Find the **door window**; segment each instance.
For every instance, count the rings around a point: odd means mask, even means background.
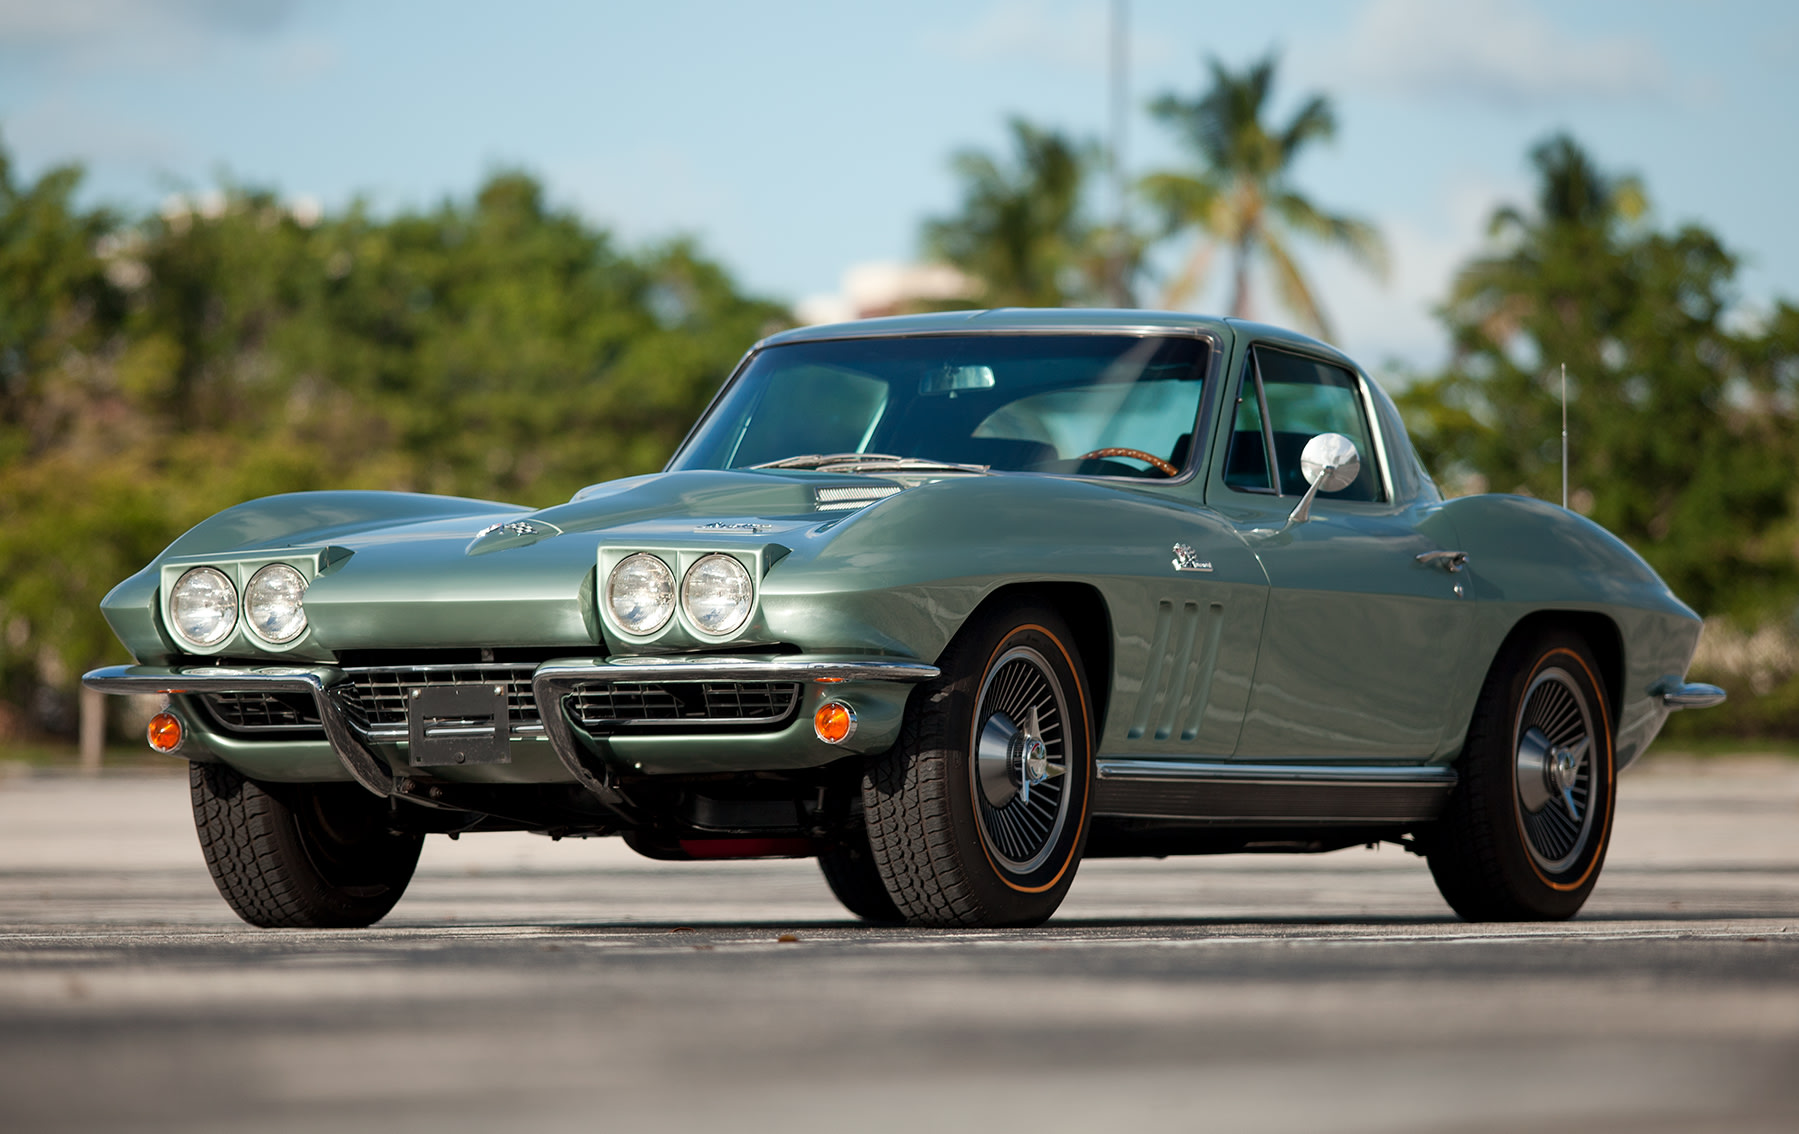
[[[1240,491],[1303,495],[1308,487],[1299,463],[1305,444],[1318,433],[1341,433],[1353,440],[1361,460],[1361,472],[1353,483],[1327,499],[1378,503],[1386,498],[1357,375],[1344,368],[1286,352],[1258,347],[1252,353],[1251,371],[1241,387],[1224,474],[1225,484]]]

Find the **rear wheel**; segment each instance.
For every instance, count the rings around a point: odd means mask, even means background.
[[[1429,863],[1440,892],[1458,914],[1470,920],[1548,920],[1569,918],[1581,908],[1596,882],[1607,850],[1614,803],[1614,756],[1611,718],[1592,653],[1580,638],[1558,630],[1508,647],[1496,664],[1479,699],[1458,769],[1461,778],[1441,819],[1424,839]]]
[[[224,764],[190,764],[190,787],[197,832],[210,872],[223,898],[246,921],[256,926],[288,928],[348,928],[368,926],[384,917],[400,899],[415,869],[424,836],[391,833],[387,803],[351,784],[290,785],[275,793]]]
[[[941,658],[941,677],[913,691],[898,744],[871,765],[864,782],[864,808],[873,858],[896,908],[911,924],[949,926],[1023,926],[1039,924],[1053,914],[1072,883],[1086,840],[1093,743],[1089,695],[1082,663],[1065,623],[1053,610],[1016,601],[994,610],[965,628]]]

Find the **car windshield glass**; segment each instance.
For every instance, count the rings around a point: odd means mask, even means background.
[[[1188,463],[1209,346],[1195,337],[1086,334],[984,335],[851,339],[778,345],[760,352],[704,418],[669,467],[673,469],[742,468],[779,463],[792,467],[855,466],[855,471],[879,471],[880,466],[984,466],[995,470],[1164,478]]]

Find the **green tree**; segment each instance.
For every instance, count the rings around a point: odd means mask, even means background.
[[[1665,233],[1645,225],[1646,197],[1638,181],[1602,172],[1572,139],[1558,135],[1531,151],[1539,182],[1535,209],[1501,208],[1492,219],[1493,252],[1465,266],[1442,313],[1455,349],[1447,371],[1415,384],[1401,398],[1428,461],[1483,477],[1492,489],[1560,498],[1560,366],[1568,372],[1572,504],[1637,548],[1681,596],[1702,612],[1752,617],[1786,610],[1799,580],[1793,558],[1794,460],[1799,454],[1799,311],[1783,303],[1757,324],[1731,317],[1736,260],[1712,234],[1693,224]]]
[[[96,607],[101,596],[193,523],[230,504],[270,493],[345,486],[440,491],[544,505],[562,501],[583,484],[658,468],[748,344],[785,324],[781,307],[743,294],[722,269],[685,240],[629,251],[576,215],[550,206],[530,176],[500,173],[470,198],[381,219],[358,205],[332,217],[298,219],[272,192],[235,187],[205,205],[129,222],[73,203],[80,171],[66,168],[18,185],[0,148],[0,665],[0,716],[20,717],[20,707],[69,702],[81,670],[119,656]]]
[[[983,306],[1055,306],[1091,301],[1101,294],[1114,244],[1085,218],[1081,196],[1097,154],[1092,147],[1075,142],[1061,134],[1015,118],[1008,123],[1014,155],[1009,162],[982,151],[966,150],[953,156],[953,167],[962,183],[962,203],[957,214],[925,222],[924,243],[927,255],[953,265],[980,283],[981,294],[969,298]]]
[[[1201,289],[1217,249],[1228,250],[1233,280],[1230,313],[1241,318],[1249,314],[1251,267],[1265,261],[1277,295],[1308,329],[1325,338],[1331,337],[1325,312],[1299,266],[1291,244],[1299,237],[1340,249],[1384,279],[1387,255],[1378,232],[1366,221],[1325,211],[1293,186],[1295,160],[1313,143],[1332,139],[1336,130],[1335,115],[1327,98],[1312,94],[1284,126],[1276,128],[1264,121],[1275,80],[1276,62],[1269,56],[1238,73],[1211,59],[1209,87],[1193,99],[1166,92],[1151,105],[1151,114],[1169,128],[1198,161],[1197,168],[1152,173],[1141,181],[1140,190],[1160,215],[1164,236],[1197,235],[1195,245],[1163,297],[1164,306],[1182,307]]]

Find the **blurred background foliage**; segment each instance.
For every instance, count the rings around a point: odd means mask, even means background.
[[[586,483],[657,469],[748,344],[788,322],[784,307],[743,294],[725,271],[684,240],[628,251],[578,216],[548,206],[538,183],[519,173],[496,174],[471,198],[380,220],[359,207],[331,217],[285,207],[272,192],[239,188],[137,219],[75,205],[80,172],[63,168],[24,184],[0,149],[0,734],[72,731],[75,684],[84,668],[123,656],[97,612],[98,598],[195,522],[243,499],[280,492],[354,486],[470,495],[542,506],[563,501]]]
[[[267,493],[350,486],[451,493],[548,506],[588,483],[658,469],[745,347],[791,319],[783,306],[745,294],[689,241],[623,250],[604,230],[546,203],[540,185],[519,172],[494,175],[470,199],[382,218],[357,205],[336,216],[287,206],[272,192],[238,187],[141,218],[77,206],[78,169],[20,181],[0,147],[0,736],[74,731],[73,698],[81,670],[123,657],[97,613],[98,598],[192,524],[224,506]],[[1799,309],[1745,310],[1732,287],[1739,259],[1701,226],[1657,227],[1646,185],[1601,168],[1571,137],[1553,136],[1532,150],[1536,196],[1493,215],[1487,252],[1466,265],[1439,310],[1454,350],[1441,372],[1388,376],[1421,451],[1447,490],[1560,495],[1560,366],[1567,364],[1573,507],[1627,540],[1708,622],[1692,675],[1732,690],[1726,708],[1674,717],[1675,735],[1799,736]],[[1264,122],[1277,70],[1267,58],[1236,72],[1214,60],[1195,93],[1166,92],[1150,103],[1157,121],[1177,133],[1192,163],[1142,177],[1108,218],[1098,206],[1109,168],[1102,146],[1019,118],[1010,123],[1007,153],[957,152],[958,206],[920,227],[926,257],[958,268],[968,294],[915,306],[1056,305],[1129,301],[1152,290],[1156,246],[1175,252],[1164,301],[1190,294],[1215,261],[1229,263],[1238,308],[1256,271],[1298,325],[1325,332],[1327,306],[1299,267],[1297,241],[1338,248],[1380,276],[1386,264],[1380,233],[1309,198],[1292,175],[1293,155],[1335,135],[1332,103],[1315,93],[1282,125]]]

